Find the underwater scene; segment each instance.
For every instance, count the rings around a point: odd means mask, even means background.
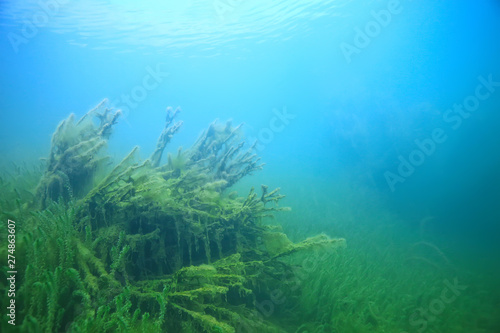
[[[496,0],[473,1],[349,0],[119,0],[0,0],[0,290],[1,332],[333,333],[500,333],[500,2]]]

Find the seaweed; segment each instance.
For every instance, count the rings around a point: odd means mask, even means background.
[[[75,123],[75,117],[73,113],[59,124],[52,137],[50,153],[47,162],[47,167],[36,191],[37,204],[43,209],[52,201],[57,201],[60,197],[69,202],[74,195],[81,196],[93,185],[92,181],[98,168],[106,162],[108,156],[102,156],[102,151],[121,112],[119,111],[113,113],[111,109],[106,106],[108,100],[104,100]]]
[[[283,196],[278,188],[271,191],[263,184],[259,195],[252,187],[247,196],[240,197],[226,191],[242,178],[262,168],[263,164],[244,139],[240,125],[211,123],[189,149],[179,148],[175,157],[169,154],[166,163],[162,164],[164,150],[183,124],[174,120],[181,110],[168,108],[166,122],[152,155],[144,161],[139,161],[137,146],[119,163],[103,175],[108,158],[105,154],[105,145],[121,113],[107,107],[105,100],[75,123],[73,114],[59,124],[53,136],[49,158],[31,202],[33,209],[22,247],[30,259],[19,291],[24,307],[23,330],[46,332],[58,331],[147,332],[155,331],[180,332],[240,332],[242,325],[264,332],[285,332],[282,328],[257,313],[258,301],[271,295],[272,291],[286,279],[311,251],[327,251],[345,246],[345,240],[320,235],[295,244],[283,233],[265,225],[263,220],[289,208],[279,206]],[[287,308],[299,311],[300,288],[293,288],[287,300]],[[276,319],[285,314],[278,311]]]

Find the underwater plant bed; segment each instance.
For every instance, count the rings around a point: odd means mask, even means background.
[[[278,227],[266,226],[263,221],[277,211],[290,210],[278,204],[283,197],[277,189],[271,190],[263,184],[257,192],[253,187],[243,198],[230,188],[242,178],[263,168],[259,158],[244,140],[240,126],[214,122],[204,131],[190,148],[167,156],[165,164],[161,162],[165,148],[183,123],[176,120],[180,109],[167,108],[166,123],[152,155],[144,161],[139,161],[137,146],[119,163],[110,168],[105,151],[106,144],[120,115],[103,101],[76,122],[73,114],[62,121],[53,134],[50,153],[33,195],[19,197],[16,204],[2,214],[24,220],[24,234],[18,245],[25,257],[25,271],[19,290],[21,331],[34,332],[286,332],[302,325],[296,318],[301,313],[300,284],[295,286],[290,282],[309,254],[332,251],[345,246],[345,240],[319,235],[294,244]]]

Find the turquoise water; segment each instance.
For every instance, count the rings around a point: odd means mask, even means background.
[[[291,211],[277,212],[274,219],[264,219],[261,224],[278,226],[295,244],[321,233],[333,238],[345,238],[347,246],[313,268],[301,282],[301,292],[293,297],[295,304],[272,302],[273,309],[258,306],[271,296],[254,292],[256,298],[246,304],[283,332],[500,332],[499,245],[500,138],[498,131],[500,104],[500,2],[491,0],[481,2],[353,1],[248,1],[218,0],[154,1],[40,1],[0,1],[0,61],[2,89],[0,93],[0,148],[3,192],[2,218],[27,220],[41,208],[30,205],[46,165],[37,173],[26,172],[51,153],[51,137],[60,122],[74,112],[78,120],[105,98],[121,114],[106,145],[110,171],[136,146],[141,147],[137,158],[144,162],[153,152],[164,125],[166,107],[182,108],[176,119],[184,122],[166,148],[162,164],[167,163],[167,152],[175,155],[180,145],[187,151],[212,121],[241,123],[246,145],[256,142],[254,150],[266,165],[221,192],[223,196],[234,190],[244,198],[252,186],[268,185],[286,196],[279,205],[291,207]],[[163,325],[159,331],[216,332],[214,327]],[[21,294],[17,329],[29,312],[29,297]],[[72,330],[77,313],[64,315],[59,331]],[[81,199],[104,177],[105,171],[79,193],[74,187],[75,199]],[[9,195],[18,187],[20,206],[13,208]],[[94,254],[112,269],[98,248]],[[3,316],[2,329],[14,329]],[[253,331],[233,325],[228,331]],[[83,228],[74,228],[81,238],[86,237]],[[21,277],[26,268],[19,268],[20,283],[29,283]],[[98,297],[91,297],[94,308],[101,304]],[[161,309],[148,308],[153,318]],[[2,240],[7,239],[6,229],[1,232]]]

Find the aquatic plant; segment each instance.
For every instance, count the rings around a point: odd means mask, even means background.
[[[321,235],[296,244],[290,241],[284,233],[261,223],[264,218],[272,217],[274,212],[290,210],[278,204],[284,195],[262,184],[260,195],[252,187],[247,196],[242,197],[225,191],[240,179],[262,168],[252,146],[244,141],[240,125],[235,127],[229,121],[223,126],[214,121],[187,150],[178,150],[176,157],[169,156],[166,163],[162,164],[163,152],[173,136],[183,124],[174,120],[181,109],[167,108],[166,122],[153,153],[146,161],[139,161],[136,147],[103,177],[96,171],[106,162],[105,145],[120,114],[107,107],[104,101],[75,123],[73,114],[62,122],[55,131],[47,164],[32,200],[33,208],[21,246],[29,259],[19,292],[24,311],[23,330],[46,332],[66,330],[76,332],[101,331],[105,332],[154,331],[181,332],[234,332],[242,325],[264,332],[285,332],[266,319],[255,320],[258,300],[269,298],[308,253],[344,247],[346,242]],[[290,289],[285,308],[299,309],[300,288]],[[278,320],[284,313],[277,311],[274,319]]]
[[[20,332],[291,332],[298,333],[411,331],[422,327],[420,311],[429,308],[443,292],[443,279],[452,279],[458,273],[448,252],[427,240],[418,239],[418,230],[402,244],[395,245],[394,231],[381,226],[396,223],[372,219],[375,214],[337,217],[347,212],[336,210],[326,216],[286,214],[280,204],[283,197],[278,189],[271,190],[264,185],[242,197],[229,190],[230,184],[263,167],[243,138],[240,127],[214,122],[189,149],[179,149],[162,164],[163,151],[182,124],[174,119],[180,110],[167,109],[167,121],[154,153],[145,161],[139,161],[137,146],[120,162],[106,172],[97,172],[104,163],[93,164],[77,157],[86,155],[77,140],[90,141],[94,135],[106,141],[109,135],[99,134],[100,115],[106,112],[102,103],[100,110],[82,118],[90,125],[79,127],[77,136],[57,134],[57,144],[67,147],[64,159],[49,170],[48,160],[39,168],[31,169],[23,165],[14,165],[0,177],[0,213],[3,218],[15,219],[20,227],[16,247],[19,271],[16,297]],[[458,278],[469,287],[460,297],[425,324],[428,332],[496,331],[499,316],[484,314],[498,307],[498,297],[483,290],[494,290],[497,282],[492,276],[463,278]],[[270,224],[266,219],[276,214],[286,217],[280,221],[289,234],[286,223],[297,220],[293,230],[298,241],[304,234],[313,235],[310,224],[302,221],[336,220],[335,231],[349,235],[350,247],[345,249],[345,241],[321,234],[293,243],[280,226]],[[75,181],[51,181],[59,170]],[[2,268],[0,283],[0,292],[6,292],[6,268]],[[375,223],[371,230],[367,222],[362,231],[356,222],[371,220]],[[12,327],[2,320],[0,331],[11,331]],[[104,144],[98,151],[101,161],[106,161]],[[327,226],[318,222],[313,225],[324,230]],[[81,173],[83,182],[78,173],[69,170],[91,170]],[[300,208],[308,203],[299,201],[294,206]],[[0,299],[0,306],[7,306],[5,297]],[[6,248],[1,247],[0,254],[6,256]],[[4,229],[0,229],[0,237],[6,237]],[[108,115],[118,114],[109,109]]]
[[[60,197],[67,201],[71,200],[74,195],[79,197],[91,188],[96,169],[108,158],[101,154],[111,133],[113,125],[115,125],[120,114],[119,110],[114,113],[106,106],[107,100],[103,100],[100,104],[91,110],[75,123],[74,113],[61,122],[52,136],[51,147],[46,169],[36,191],[37,204],[42,208],[47,207],[51,201],[57,201]],[[97,126],[95,120],[99,121]]]

